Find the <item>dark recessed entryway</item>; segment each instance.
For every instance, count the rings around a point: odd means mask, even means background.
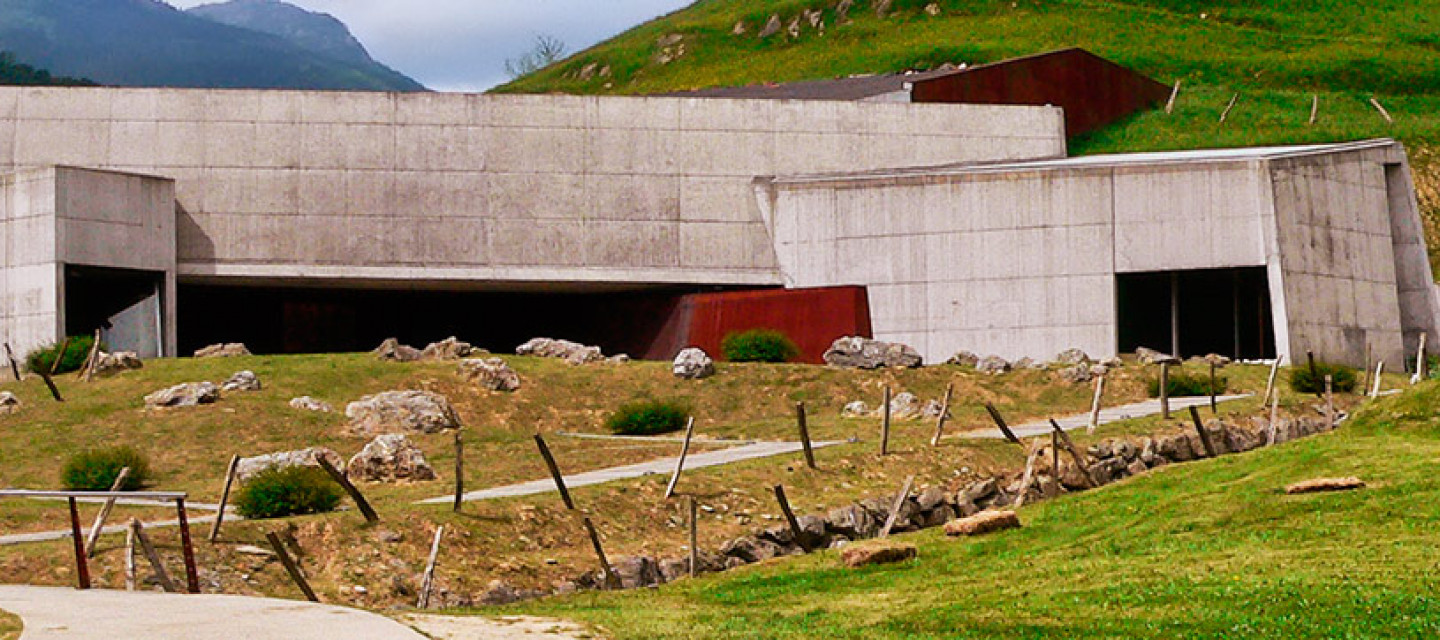
[[[1274,358],[1275,348],[1267,273],[1264,267],[1238,268],[1117,274],[1118,347],[1120,352],[1132,352],[1143,346],[1187,357],[1214,353],[1242,359]]]
[[[163,356],[164,330],[163,303],[164,273],[147,271],[74,265],[66,265],[65,270],[64,295],[65,303],[65,334],[71,336],[92,335],[97,329],[101,331],[102,340],[110,351],[132,351],[145,358]]]

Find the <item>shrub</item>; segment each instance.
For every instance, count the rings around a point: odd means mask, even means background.
[[[144,456],[129,446],[119,446],[83,451],[73,455],[68,459],[62,470],[62,483],[68,490],[97,491],[108,491],[123,468],[130,467],[130,472],[119,490],[132,491],[139,489],[149,477],[148,461]]]
[[[256,474],[243,484],[235,497],[235,505],[239,514],[249,519],[272,518],[298,514],[320,513],[335,510],[341,499],[341,492],[332,479],[321,469],[305,466],[271,467]]]
[[[606,421],[606,427],[615,434],[624,435],[652,435],[677,431],[685,427],[690,408],[684,404],[673,401],[642,400],[628,403],[618,408]]]
[[[725,359],[734,362],[763,362],[776,363],[789,361],[800,354],[799,348],[789,337],[778,331],[766,329],[754,329],[726,335],[722,341],[721,350]]]
[[[1178,370],[1171,370],[1168,374],[1168,397],[1197,396],[1211,395],[1210,378],[1208,373],[1193,374]],[[1158,397],[1160,388],[1159,377],[1148,379],[1148,392],[1151,397]],[[1215,379],[1215,386],[1214,393],[1218,395],[1224,393],[1228,382],[1225,377],[1217,375]]]
[[[1357,384],[1355,371],[1348,367],[1316,361],[1314,376],[1308,364],[1302,364],[1292,368],[1289,381],[1292,390],[1302,393],[1313,393],[1324,392],[1324,377],[1329,374],[1332,378],[1332,387],[1335,392],[1352,392]]]
[[[59,367],[54,370],[58,374],[67,373],[79,370],[87,358],[94,343],[94,338],[90,336],[78,336],[70,339],[66,344],[65,353],[61,356]],[[60,348],[61,344],[51,344],[46,346],[37,348],[26,355],[25,364],[28,371],[36,373],[49,373]]]

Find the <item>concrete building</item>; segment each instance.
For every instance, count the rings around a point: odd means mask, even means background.
[[[0,88],[0,173],[5,173],[0,333],[18,351],[100,327],[113,347],[170,356],[218,341],[243,341],[259,352],[367,349],[392,334],[414,344],[455,335],[501,352],[536,334],[567,337],[642,356],[667,357],[696,334],[694,313],[707,313],[705,336],[743,327],[744,318],[712,322],[744,290],[824,287],[824,294],[746,296],[743,304],[804,306],[835,299],[846,305],[843,323],[805,323],[912,342],[933,362],[959,349],[1043,358],[1075,345],[1101,357],[1138,344],[1244,355],[1314,351],[1323,358],[1357,362],[1367,343],[1385,358],[1414,348],[1401,342],[1435,327],[1435,299],[1403,150],[1391,141],[1298,148],[1066,159],[1064,113],[1058,107],[874,102],[69,88]],[[1203,322],[1189,303],[1205,299]]]

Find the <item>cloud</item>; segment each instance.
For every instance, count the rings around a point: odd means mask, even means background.
[[[551,35],[565,42],[570,52],[579,51],[642,22],[689,4],[689,0],[411,0],[289,0],[292,4],[334,15],[346,23],[377,60],[413,77],[433,89],[451,91],[480,91],[505,81],[504,60],[519,56],[530,48],[537,33]],[[186,8],[207,3],[203,0],[169,0],[176,7]]]

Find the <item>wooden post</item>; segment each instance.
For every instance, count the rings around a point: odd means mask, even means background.
[[[84,548],[84,544],[82,539],[76,499],[71,496],[68,500],[72,537],[77,569],[77,589],[86,590],[91,586],[87,559]]]
[[[1216,395],[1216,386],[1217,382],[1216,373],[1216,365],[1213,361],[1209,363],[1209,391],[1210,407],[1213,414],[1218,414]]]
[[[1034,467],[1037,460],[1043,453],[1043,445],[1037,442],[1027,460],[1018,494],[1013,504],[1012,508],[1017,509],[1021,508],[1025,502],[1026,495],[1035,477],[1034,471]]]
[[[130,522],[130,526],[135,538],[140,544],[142,550],[150,564],[155,575],[163,590],[168,593],[176,593],[180,591],[167,572],[160,557],[144,532],[143,525],[138,519],[132,518]]]
[[[987,402],[985,408],[1006,439],[1016,444],[1024,445],[1013,432],[997,409],[992,404]]]
[[[92,346],[82,367],[81,380],[88,382],[93,378],[93,371],[99,350],[101,334],[101,330],[97,328],[94,333],[94,338],[92,342]]]
[[[1333,428],[1335,424],[1335,414],[1333,398],[1333,375],[1326,374],[1324,382],[1325,394],[1325,412],[1327,423],[1327,428]]]
[[[1278,355],[1272,363],[1267,382],[1266,392],[1262,402],[1262,406],[1270,401],[1271,394],[1275,391],[1275,383],[1280,365],[1284,357],[1283,355]]]
[[[1362,394],[1370,387],[1369,381],[1371,373],[1372,353],[1371,344],[1367,341],[1366,346],[1365,363],[1365,367],[1362,372],[1362,380],[1359,387]]]
[[[17,382],[21,380],[21,375],[16,361],[10,346],[7,341],[4,346],[7,357],[13,376]]]
[[[1059,479],[1060,469],[1060,458],[1059,437],[1052,429],[1051,436],[1052,468],[1052,475],[1058,483]]]
[[[1181,80],[1176,80],[1172,89],[1172,91],[1166,103],[1165,110],[1165,114],[1171,114],[1172,112],[1181,87]]]
[[[51,394],[54,400],[58,402],[66,402],[55,384],[50,374],[42,370],[35,373],[39,375]]]
[[[1097,377],[1087,429],[1087,433],[1093,434],[1099,426],[1099,418],[1106,375],[1104,373]]]
[[[619,588],[621,585],[620,581],[609,562],[605,554],[597,532],[589,517],[583,518],[583,524],[586,529],[594,550],[596,554],[604,576],[604,585],[608,588]]]
[[[773,491],[779,505],[788,525],[791,530],[796,542],[804,552],[808,553],[809,549],[805,542],[802,530],[791,508],[782,485],[777,484],[773,487]]]
[[[267,532],[266,537],[269,543],[279,558],[283,566],[291,578],[301,590],[307,599],[312,602],[320,602],[303,575],[277,535],[273,532]]]
[[[111,497],[106,500],[94,521],[85,541],[85,550],[87,558],[94,557],[95,549],[105,521],[109,516],[116,502],[116,497]],[[111,492],[119,492],[130,472],[130,467],[123,467],[117,475],[110,489]]]
[[[48,372],[50,376],[56,375],[60,364],[63,359],[66,352],[71,341],[71,338],[67,336],[63,340],[59,349],[56,353]]]
[[[314,459],[349,495],[361,511],[368,523],[379,523],[379,517],[355,485],[341,472],[322,456],[316,455]]]
[[[208,537],[208,541],[213,544],[218,540],[232,486],[237,474],[240,455],[233,455],[228,466],[216,517]]]
[[[1193,424],[1198,434],[1204,449],[1208,457],[1213,458],[1217,456],[1216,451],[1211,441],[1208,433],[1204,427],[1198,412],[1192,405],[1189,409]]]
[[[948,416],[953,393],[953,383],[948,383],[943,399],[940,414],[937,420],[936,430],[931,442],[932,446],[937,446],[939,445]]]
[[[1279,394],[1278,389],[1270,400],[1270,411],[1269,422],[1267,432],[1267,446],[1273,446],[1276,441],[1276,434],[1278,427],[1278,412]]]
[[[1390,114],[1380,102],[1376,98],[1372,97],[1369,100],[1370,104],[1374,107],[1387,122],[1393,124],[1393,119]]]
[[[454,435],[455,463],[454,475],[455,491],[453,506],[453,511],[458,514],[462,508],[464,492],[464,472],[463,459],[464,452],[462,430],[457,429]]]
[[[1427,334],[1422,332],[1419,339],[1419,344],[1416,359],[1415,373],[1410,384],[1416,384],[1426,378],[1426,364],[1425,359]]]
[[[1160,364],[1159,391],[1159,397],[1161,405],[1162,415],[1163,419],[1170,419],[1171,416],[1168,396],[1169,366],[1169,362],[1163,362]]]
[[[692,496],[689,499],[689,575],[692,579],[696,576],[698,560],[698,507],[696,498]]]
[[[804,402],[797,402],[796,407],[797,422],[800,437],[807,466],[811,469],[818,469],[814,457],[811,440],[808,430],[806,411]]]
[[[1382,378],[1384,366],[1384,361],[1383,359],[1378,362],[1375,372],[1374,378],[1370,392],[1370,397],[1373,398],[1377,397],[1382,383]]]
[[[882,538],[886,538],[895,524],[904,503],[907,499],[912,488],[915,475],[908,476],[899,493],[893,503],[886,520],[882,528],[877,537]]]
[[[182,550],[186,573],[187,587],[189,593],[194,594],[200,593],[197,569],[188,522],[184,498],[177,498],[176,503],[178,522],[182,545]]]
[[[888,455],[888,444],[891,422],[891,408],[892,392],[891,388],[887,386],[884,392],[884,400],[882,410],[882,429],[880,451],[881,456]]]
[[[1307,351],[1307,363],[1312,382],[1316,387],[1314,392],[1317,398],[1322,397],[1322,390],[1318,387],[1321,380],[1316,363],[1313,352]]]
[[[444,529],[443,525],[437,527],[423,577],[421,590],[417,607],[422,610],[427,609],[433,587],[433,578],[441,541]]]
[[[1238,93],[1235,93],[1230,100],[1219,119],[1219,123],[1225,123],[1230,113],[1235,106],[1238,99]]]
[[[680,454],[677,460],[675,469],[664,493],[664,500],[669,500],[673,495],[681,474],[683,470],[683,466],[687,456],[694,430],[694,416],[688,418],[687,422],[686,431]]]
[[[127,591],[134,591],[136,587],[135,534],[133,525],[126,527],[126,543],[124,560],[125,584]]]
[[[1308,124],[1313,125],[1317,122],[1319,102],[1318,94],[1312,94],[1312,104]]]
[[[1053,431],[1065,445],[1073,460],[1082,473],[1082,477],[1088,486],[1094,488],[1099,486],[1092,476],[1083,456],[1073,442],[1056,421],[1052,418],[1050,421]],[[1058,466],[1056,472],[1058,477]]]
[[[566,487],[560,471],[552,455],[541,434],[537,433],[534,437],[540,452],[550,472],[565,505],[570,510],[576,510],[575,505]]]

